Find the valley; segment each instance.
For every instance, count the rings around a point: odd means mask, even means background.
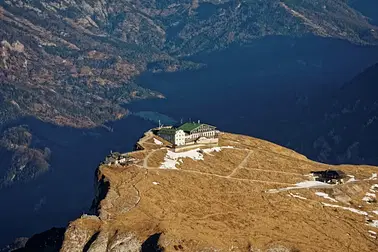
[[[19,236],[28,236],[48,229],[53,226],[65,226],[67,222],[88,211],[93,197],[93,174],[95,168],[111,150],[124,152],[132,150],[136,141],[145,130],[158,123],[158,119],[167,122],[185,120],[204,120],[217,125],[223,130],[259,137],[286,146],[317,115],[320,121],[323,115],[321,107],[314,113],[312,103],[318,106],[325,92],[331,94],[354,76],[378,60],[378,50],[373,47],[359,47],[343,41],[323,39],[312,37],[297,39],[279,37],[257,40],[248,47],[239,47],[221,52],[189,59],[207,65],[205,69],[172,73],[145,73],[136,80],[140,86],[157,91],[164,94],[165,99],[157,99],[141,100],[124,106],[132,115],[114,122],[108,122],[106,126],[93,129],[80,129],[58,126],[31,118],[19,121],[14,125],[28,125],[30,132],[37,141],[32,141],[31,147],[41,149],[48,147],[51,151],[49,171],[29,182],[17,181],[9,187],[0,190],[1,198],[10,203],[8,208],[3,210],[2,228],[9,231],[3,237],[7,242]],[[301,142],[292,141],[290,147],[294,149],[301,149],[301,143],[307,141],[301,137]],[[309,147],[303,154],[316,157],[318,153]],[[141,119],[133,115],[144,111],[150,111],[154,113],[142,113],[143,117],[152,121]],[[355,58],[347,62],[346,58]]]

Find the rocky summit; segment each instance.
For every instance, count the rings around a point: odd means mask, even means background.
[[[107,251],[358,251],[375,251],[378,245],[377,235],[378,229],[378,205],[376,199],[378,188],[377,167],[344,165],[334,166],[314,162],[293,151],[260,139],[227,133],[220,133],[218,147],[194,149],[174,152],[165,145],[165,141],[155,136],[147,135],[140,143],[144,149],[126,154],[123,164],[103,164],[98,168],[96,178],[96,197],[93,203],[93,215],[85,215],[69,224],[64,236],[61,252],[84,251],[98,252]],[[344,175],[343,183],[330,184],[312,180],[309,173],[323,170],[336,170]]]
[[[233,45],[247,44],[258,38],[275,35],[299,37],[311,34],[317,36],[342,39],[358,44],[369,45],[378,45],[378,28],[343,0],[306,0],[302,1],[282,0],[229,1],[175,0],[156,1],[126,0],[115,1],[107,0],[6,0],[0,2],[0,84],[0,124],[25,116],[30,115],[52,123],[77,127],[93,127],[124,116],[127,112],[121,105],[136,99],[164,96],[156,92],[136,86],[135,77],[146,70],[170,72],[201,67],[200,64],[184,61],[182,57],[223,49]]]

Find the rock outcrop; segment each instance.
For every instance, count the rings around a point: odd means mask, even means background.
[[[4,250],[6,251],[23,252],[54,251],[59,251],[62,245],[63,237],[64,239],[65,228],[53,228],[51,229],[46,231],[39,234],[37,234],[28,239],[23,247],[17,249],[9,248],[9,250]]]

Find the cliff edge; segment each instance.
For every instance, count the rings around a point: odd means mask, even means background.
[[[71,223],[66,230],[61,252],[84,251],[96,252],[105,251],[375,251],[378,247],[378,205],[376,201],[376,192],[378,192],[377,167],[344,165],[337,167],[314,162],[293,151],[268,142],[250,137],[226,133],[221,133],[219,140],[219,147],[195,149],[176,153],[166,148],[163,140],[148,134],[142,142],[144,150],[127,153],[127,164],[101,165],[97,171],[96,199],[94,201],[94,215],[85,215]],[[346,173],[347,177],[343,184],[328,184],[310,180],[310,171],[318,171],[327,169],[340,170]]]

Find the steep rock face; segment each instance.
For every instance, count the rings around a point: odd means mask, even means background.
[[[20,252],[24,252],[53,251],[57,251],[61,248],[64,235],[65,231],[65,228],[53,228],[51,229],[46,231],[39,234],[34,235],[29,239],[27,240],[25,244],[22,248],[14,249],[10,248],[10,251]]]
[[[369,21],[373,24],[377,25],[378,23],[378,12],[375,10],[378,9],[378,2],[374,0],[350,0],[348,1],[350,5],[350,6],[359,11],[370,19]]]
[[[92,205],[90,211],[91,213],[95,214],[99,214],[100,206],[100,202],[105,198],[109,191],[109,182],[107,178],[101,173],[99,169],[96,169],[95,176],[95,197],[92,203]]]
[[[309,127],[310,131],[302,131],[300,135],[307,136],[301,140],[297,139],[293,141],[301,141],[304,148],[299,151],[305,153],[314,153],[313,157],[320,161],[330,163],[353,163],[378,164],[378,160],[376,156],[378,143],[377,133],[378,131],[378,64],[375,64],[361,73],[348,83],[344,85],[341,89],[336,91],[333,96],[319,103],[318,107],[313,109],[322,115],[320,118],[314,116],[314,120]]]
[[[280,1],[276,0],[262,1],[127,1],[81,0],[37,1],[5,0],[0,5],[1,44],[0,49],[0,66],[1,96],[0,121],[5,122],[24,115],[32,115],[53,123],[78,127],[92,127],[105,121],[120,118],[128,112],[119,105],[132,100],[159,96],[159,94],[133,85],[135,76],[152,66],[152,70],[175,71],[181,69],[199,67],[195,64],[181,61],[177,57],[227,48],[231,43],[244,44],[262,36],[277,35],[300,36],[307,34],[344,39],[360,44],[377,44],[377,28],[372,25],[360,14],[356,12],[343,1]]]
[[[154,144],[151,138],[145,141],[146,150],[128,153],[135,159],[134,163],[127,166],[101,166],[98,171],[98,188],[102,187],[105,177],[109,184],[105,186],[107,193],[98,204],[98,216],[85,215],[70,224],[66,232],[61,251],[265,251],[276,249],[283,251],[343,251],[347,250],[372,251],[378,246],[376,235],[377,230],[374,212],[378,207],[376,201],[364,202],[367,192],[376,196],[378,188],[375,188],[377,167],[344,165],[335,167],[310,161],[305,157],[292,151],[268,142],[253,138],[225,133],[221,135],[220,148],[189,151],[174,155],[160,145]],[[350,176],[348,182],[342,185],[324,185],[318,184],[314,187],[309,186],[309,182],[297,184],[308,180],[307,174],[313,170],[336,169],[342,170]],[[162,163],[172,169],[160,169]]]
[[[333,137],[330,132],[326,138],[331,144],[331,146],[336,154],[336,159],[346,162],[361,163],[378,163],[377,159],[375,156],[378,150],[378,137],[376,133],[378,129],[378,87],[377,83],[378,79],[378,63],[359,75],[349,83],[345,85],[335,99],[334,107],[334,111],[338,111],[331,114],[327,115],[326,122],[328,125],[332,125]],[[342,138],[336,136],[343,136],[343,140]]]

